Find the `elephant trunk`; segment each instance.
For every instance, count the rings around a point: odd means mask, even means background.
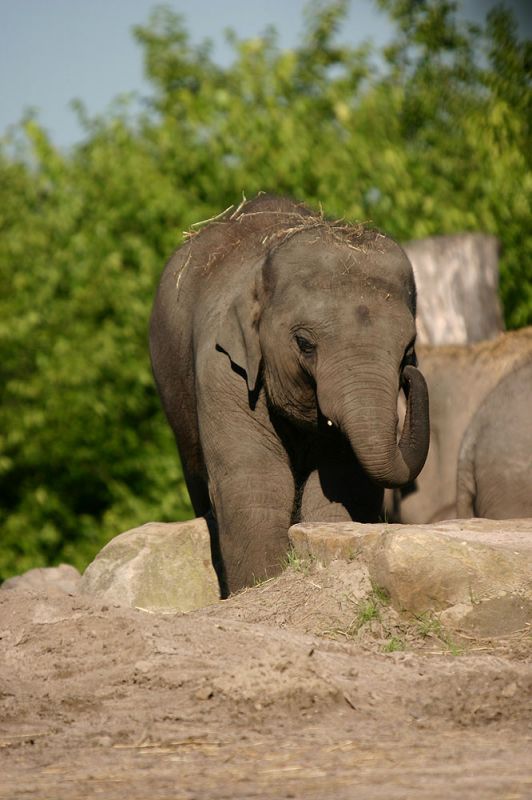
[[[429,438],[428,394],[424,377],[415,367],[408,365],[402,372],[401,383],[407,399],[406,413],[401,438],[397,441],[398,416],[397,411],[398,378],[391,370],[365,371],[363,381],[352,380],[332,398],[330,387],[325,391],[320,390],[318,380],[318,401],[322,414],[342,431],[348,439],[355,454],[368,475],[378,484],[391,488],[401,486],[415,479],[423,467],[428,452]],[[325,386],[333,386],[326,381]]]

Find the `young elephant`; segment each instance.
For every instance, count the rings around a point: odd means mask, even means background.
[[[415,366],[415,287],[411,265],[398,244],[378,232],[334,223],[291,201],[263,195],[212,222],[177,251],[166,266],[155,300],[150,327],[150,346],[153,369],[162,404],[176,438],[192,503],[198,515],[214,514],[222,560],[222,588],[230,593],[280,571],[288,546],[287,530],[293,521],[379,520],[384,486],[398,486],[414,479],[423,465],[428,447],[428,402],[425,381]],[[403,434],[397,443],[397,395],[402,386],[408,398]]]
[[[532,359],[501,380],[484,400],[469,425],[462,441],[458,463],[457,492],[457,516],[465,518],[475,516],[496,519],[506,519],[532,516]]]

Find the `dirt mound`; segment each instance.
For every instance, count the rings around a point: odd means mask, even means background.
[[[334,563],[324,570],[296,564],[279,578],[209,608],[187,614],[149,614],[58,591],[11,590],[0,593],[0,769],[3,775],[0,797],[109,798],[281,798],[350,798],[354,791],[366,798],[525,798],[530,791],[527,728],[532,670],[525,659],[527,643],[464,641],[455,646],[431,620],[402,620],[366,582],[368,577],[354,564]]]

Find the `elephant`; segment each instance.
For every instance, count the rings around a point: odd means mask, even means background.
[[[306,206],[286,198],[262,194],[214,218],[178,249],[167,263],[156,294],[150,322],[150,353],[156,385],[181,457],[186,484],[196,515],[214,519],[213,554],[219,553],[218,573],[224,597],[280,572],[289,547],[288,529],[295,521],[380,520],[384,486],[398,486],[414,479],[423,465],[429,445],[428,399],[425,381],[416,366],[415,339],[416,290],[411,265],[399,244],[378,231],[328,220]],[[398,441],[397,397],[401,388],[407,398],[405,423]]]
[[[466,429],[485,398],[504,377],[532,359],[532,326],[515,331],[501,333],[497,338],[468,345],[452,345],[418,348],[419,365],[427,382],[431,403],[430,426],[430,447],[425,465],[415,482],[400,490],[399,510],[388,514],[393,521],[416,524],[428,523],[457,517],[457,473],[460,448]]]
[[[459,517],[466,518],[475,516],[496,519],[506,519],[532,516],[532,352],[530,360],[504,377],[483,401],[466,430],[459,453],[457,483],[457,511]]]

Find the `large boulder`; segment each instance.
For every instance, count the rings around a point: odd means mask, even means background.
[[[511,633],[524,628],[532,622],[532,519],[503,521],[472,519],[448,521],[430,525],[402,525],[343,523],[327,523],[297,524],[290,529],[289,536],[292,546],[300,557],[314,559],[325,566],[335,559],[360,559],[367,565],[371,581],[386,592],[395,608],[412,614],[437,613],[443,623],[488,636]]]
[[[498,261],[499,243],[495,236],[478,233],[464,233],[455,235],[429,237],[408,242],[403,246],[412,263],[416,279],[418,303],[417,327],[419,343],[436,345],[447,344],[464,344],[492,338],[505,328],[498,294],[499,272]]]
[[[206,522],[202,517],[185,522],[177,523],[164,523],[152,522],[118,535],[104,547],[85,571],[81,579],[80,592],[98,597],[107,602],[159,612],[186,612],[218,602],[220,596],[218,581],[212,563],[209,531]]]

